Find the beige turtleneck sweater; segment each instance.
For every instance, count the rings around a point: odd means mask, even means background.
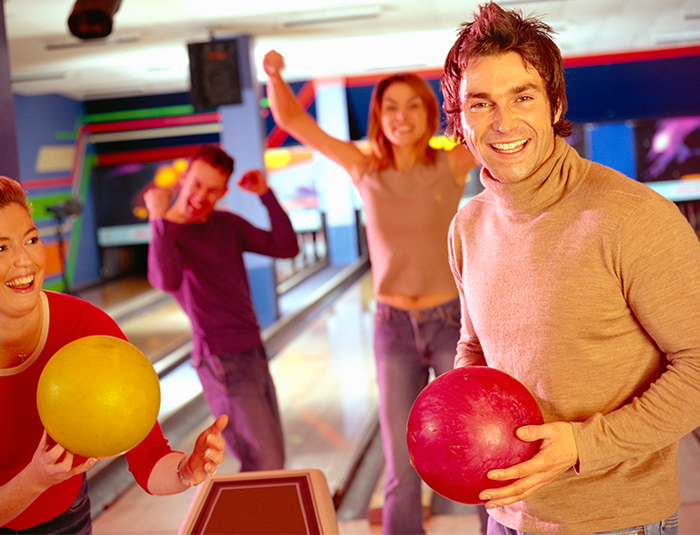
[[[675,205],[634,180],[582,158],[559,137],[553,155],[531,176],[515,185],[496,182],[484,168],[480,179],[486,188],[459,211],[452,224],[449,238],[450,260],[462,303],[462,328],[455,365],[487,364],[517,377],[534,395],[547,421],[572,421],[579,457],[577,471],[572,468],[522,502],[489,511],[502,524],[525,532],[577,535],[653,523],[673,514],[680,504],[676,460],[678,440],[700,424],[700,245],[694,232]]]

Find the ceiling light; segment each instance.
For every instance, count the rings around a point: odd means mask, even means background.
[[[380,16],[383,8],[379,5],[367,5],[365,6],[350,6],[342,8],[325,9],[305,12],[291,15],[286,20],[281,23],[281,27],[295,27],[318,24],[337,22],[343,22],[376,18]]]
[[[56,71],[54,72],[21,73],[12,73],[11,78],[11,83],[25,83],[29,82],[52,81],[64,79],[66,76],[66,71]]]
[[[76,48],[81,48],[99,46],[110,46],[133,43],[140,41],[140,35],[134,34],[132,35],[126,35],[115,37],[110,37],[102,39],[78,40],[73,39],[69,40],[57,41],[45,44],[45,50],[58,50]]]
[[[656,34],[653,38],[654,43],[658,45],[666,45],[686,43],[700,43],[700,31],[689,31],[687,32],[677,32],[661,34]]]

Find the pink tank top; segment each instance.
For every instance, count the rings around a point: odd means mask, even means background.
[[[401,172],[394,169],[388,169],[372,173],[364,172],[355,183],[363,202],[369,251],[372,268],[375,295],[388,294],[398,294],[416,298],[424,295],[456,292],[455,283],[448,262],[447,237],[450,223],[457,210],[463,189],[456,183],[448,164],[445,150],[439,150],[435,165],[427,165],[419,162],[407,171]]]

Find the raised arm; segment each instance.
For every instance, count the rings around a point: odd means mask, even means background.
[[[245,250],[278,258],[291,258],[297,255],[299,251],[297,238],[289,217],[280,205],[267,183],[264,173],[257,168],[244,172],[236,183],[243,190],[257,195],[268,211],[271,227],[270,231],[260,229],[247,222],[241,227],[241,238],[244,244]]]
[[[357,177],[365,156],[353,143],[334,138],[321,129],[313,118],[301,108],[288,84],[282,79],[281,72],[285,66],[284,59],[280,54],[273,50],[264,55],[263,68],[268,78],[267,95],[271,111],[276,124],[283,130],[291,135],[301,143],[324,155],[345,169],[353,178]]]
[[[169,237],[167,230],[166,213],[170,204],[171,191],[163,188],[152,188],[143,195],[149,215],[149,222],[151,233],[151,239],[148,249],[148,280],[153,287],[165,291],[173,291],[178,289],[182,281],[183,260],[179,250]]]

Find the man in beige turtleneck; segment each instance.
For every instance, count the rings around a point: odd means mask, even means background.
[[[544,415],[545,425],[521,427],[517,436],[526,441],[543,440],[539,452],[529,461],[488,474],[494,480],[516,480],[500,489],[485,489],[481,495],[489,512],[489,534],[589,534],[629,528],[640,533],[677,533],[677,510],[680,504],[676,460],[678,440],[700,424],[700,246],[695,233],[674,205],[645,186],[610,169],[581,158],[564,140],[572,125],[563,119],[567,104],[560,52],[550,37],[551,29],[540,21],[490,4],[482,6],[472,22],[465,24],[447,59],[442,84],[450,134],[467,146],[482,164],[481,181],[486,189],[461,208],[451,226],[449,242],[451,264],[461,298],[462,325],[455,366],[486,364],[515,376],[533,393]]]

